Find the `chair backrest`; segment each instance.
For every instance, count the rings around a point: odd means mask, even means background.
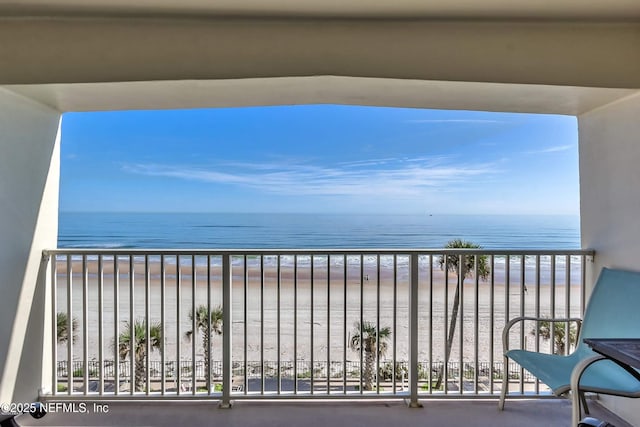
[[[587,346],[581,341],[585,338],[640,338],[640,273],[613,269],[603,268],[588,303],[578,344],[578,348],[584,348]]]

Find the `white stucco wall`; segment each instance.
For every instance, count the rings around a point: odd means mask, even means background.
[[[41,270],[42,249],[56,247],[57,241],[59,179],[59,112],[0,88],[0,298],[2,302],[0,313],[0,402],[16,402],[33,401],[42,385],[43,369],[51,364],[43,358],[43,329],[50,321],[50,311],[45,308],[45,280],[37,280]]]
[[[579,129],[582,247],[595,249],[596,255],[591,274],[594,278],[603,266],[640,271],[638,256],[640,252],[640,92],[632,96],[582,115],[578,117]],[[603,396],[603,400],[609,408],[627,420],[633,425],[640,426],[640,400],[607,397]]]

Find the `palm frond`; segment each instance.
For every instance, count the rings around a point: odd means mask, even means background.
[[[472,255],[449,255],[438,257],[438,263],[441,269],[445,269],[453,273],[459,273],[462,262],[463,273],[464,277],[469,277],[476,273],[476,259],[477,261],[477,271],[479,278],[485,280],[489,277],[490,269],[487,256],[483,255],[474,256]],[[448,242],[445,246],[446,249],[482,249],[480,245],[460,239],[455,239]]]
[[[76,318],[73,318],[71,326],[72,330],[70,335],[68,328],[69,325],[68,320],[68,314],[65,312],[57,312],[57,341],[62,344],[67,342],[70,336],[75,342],[76,338],[76,331],[78,326],[78,322]]]

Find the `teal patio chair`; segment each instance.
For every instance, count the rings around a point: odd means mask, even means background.
[[[573,426],[577,425],[580,415],[580,398],[584,392],[590,392],[636,398],[640,397],[640,382],[620,366],[593,351],[582,341],[586,338],[640,338],[640,273],[603,268],[590,297],[583,320],[577,319],[543,319],[528,317],[515,318],[506,325],[503,331],[503,343],[506,368],[510,358],[550,387],[555,395],[560,395],[572,390],[573,412]],[[573,353],[567,356],[538,353],[519,349],[508,350],[509,330],[512,326],[525,320],[564,322],[577,322],[579,326],[577,347]],[[508,369],[506,369],[499,404],[500,410],[504,409],[505,398],[508,392]],[[587,412],[586,401],[581,397]],[[572,378],[575,385],[572,389]]]

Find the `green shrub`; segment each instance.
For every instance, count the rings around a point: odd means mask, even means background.
[[[393,376],[393,364],[390,362],[386,362],[384,365],[380,366],[379,376],[382,381],[391,381]],[[400,363],[396,363],[395,370],[396,380],[401,380],[404,372],[405,379],[408,375],[408,369]]]
[[[301,379],[310,378],[311,376],[311,371],[307,370],[300,372],[298,372],[297,377]]]

